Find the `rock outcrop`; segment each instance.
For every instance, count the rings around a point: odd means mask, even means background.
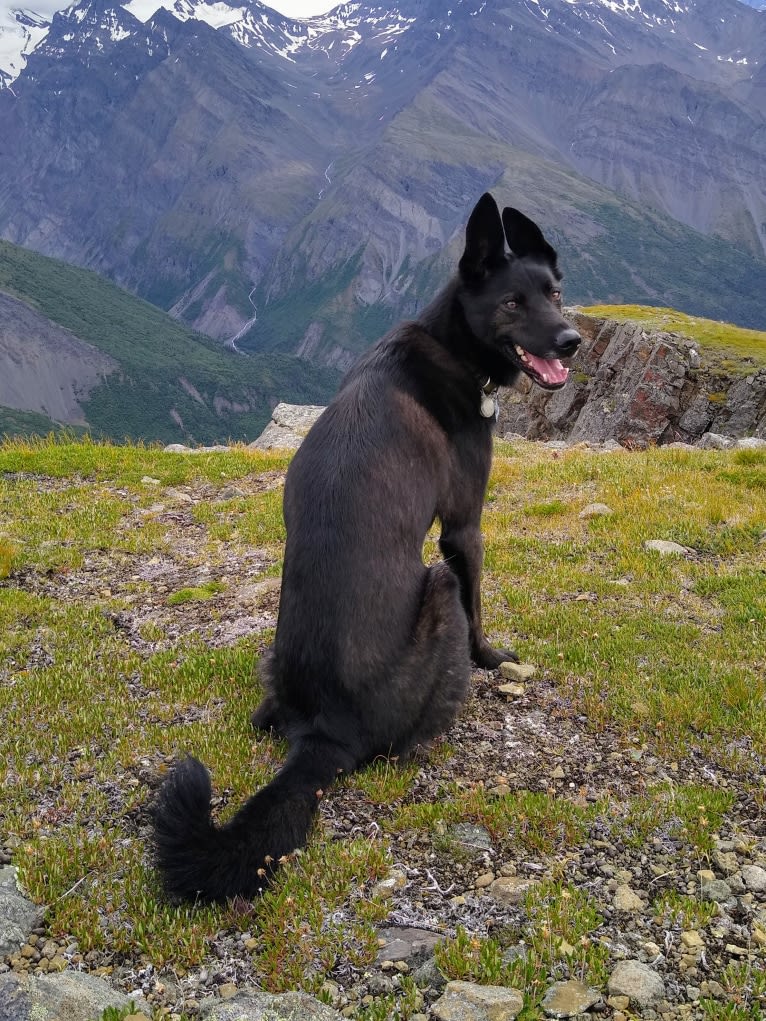
[[[696,443],[708,432],[726,437],[766,437],[766,368],[722,376],[720,365],[708,364],[695,341],[676,333],[654,332],[637,323],[594,318],[572,309],[567,316],[582,334],[583,344],[571,364],[570,382],[560,391],[548,392],[533,386],[525,377],[515,389],[500,394],[499,434],[516,433],[532,439],[561,439],[596,442],[615,440],[626,447],[637,448],[677,441]]]

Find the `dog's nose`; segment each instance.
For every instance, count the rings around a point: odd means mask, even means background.
[[[578,332],[572,327],[568,327],[560,332],[555,339],[555,347],[558,353],[564,356],[570,355],[574,353],[581,342],[581,338]]]

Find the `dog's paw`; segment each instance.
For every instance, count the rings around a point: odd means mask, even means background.
[[[496,669],[501,663],[510,661],[517,663],[520,661],[518,656],[513,650],[492,648],[487,642],[483,642],[482,644],[473,650],[472,658],[477,667],[484,669]]]

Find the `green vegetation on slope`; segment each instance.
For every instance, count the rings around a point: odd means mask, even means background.
[[[595,317],[622,320],[630,320],[644,324],[650,329],[668,332],[677,332],[696,340],[708,352],[716,352],[760,366],[766,364],[766,332],[747,329],[737,326],[679,312],[671,308],[636,305],[604,305],[585,306],[584,312]]]
[[[279,401],[323,404],[337,387],[338,373],[312,366],[288,356],[271,354],[244,357],[225,350],[211,339],[187,329],[159,309],[131,295],[93,273],[0,241],[0,289],[22,300],[59,325],[115,358],[121,367],[93,391],[83,405],[89,424],[96,430],[119,441],[125,438],[167,442],[182,440],[209,443],[235,439],[254,439],[266,424],[271,408]]]

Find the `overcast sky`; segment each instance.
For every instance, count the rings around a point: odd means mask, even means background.
[[[338,5],[342,0],[261,0],[269,6],[289,16],[296,17],[304,17],[325,12]],[[12,8],[24,7],[42,15],[52,15],[55,11],[64,9],[68,4],[67,0],[26,0],[0,0],[0,14],[4,14]],[[235,4],[235,0],[229,1]]]

